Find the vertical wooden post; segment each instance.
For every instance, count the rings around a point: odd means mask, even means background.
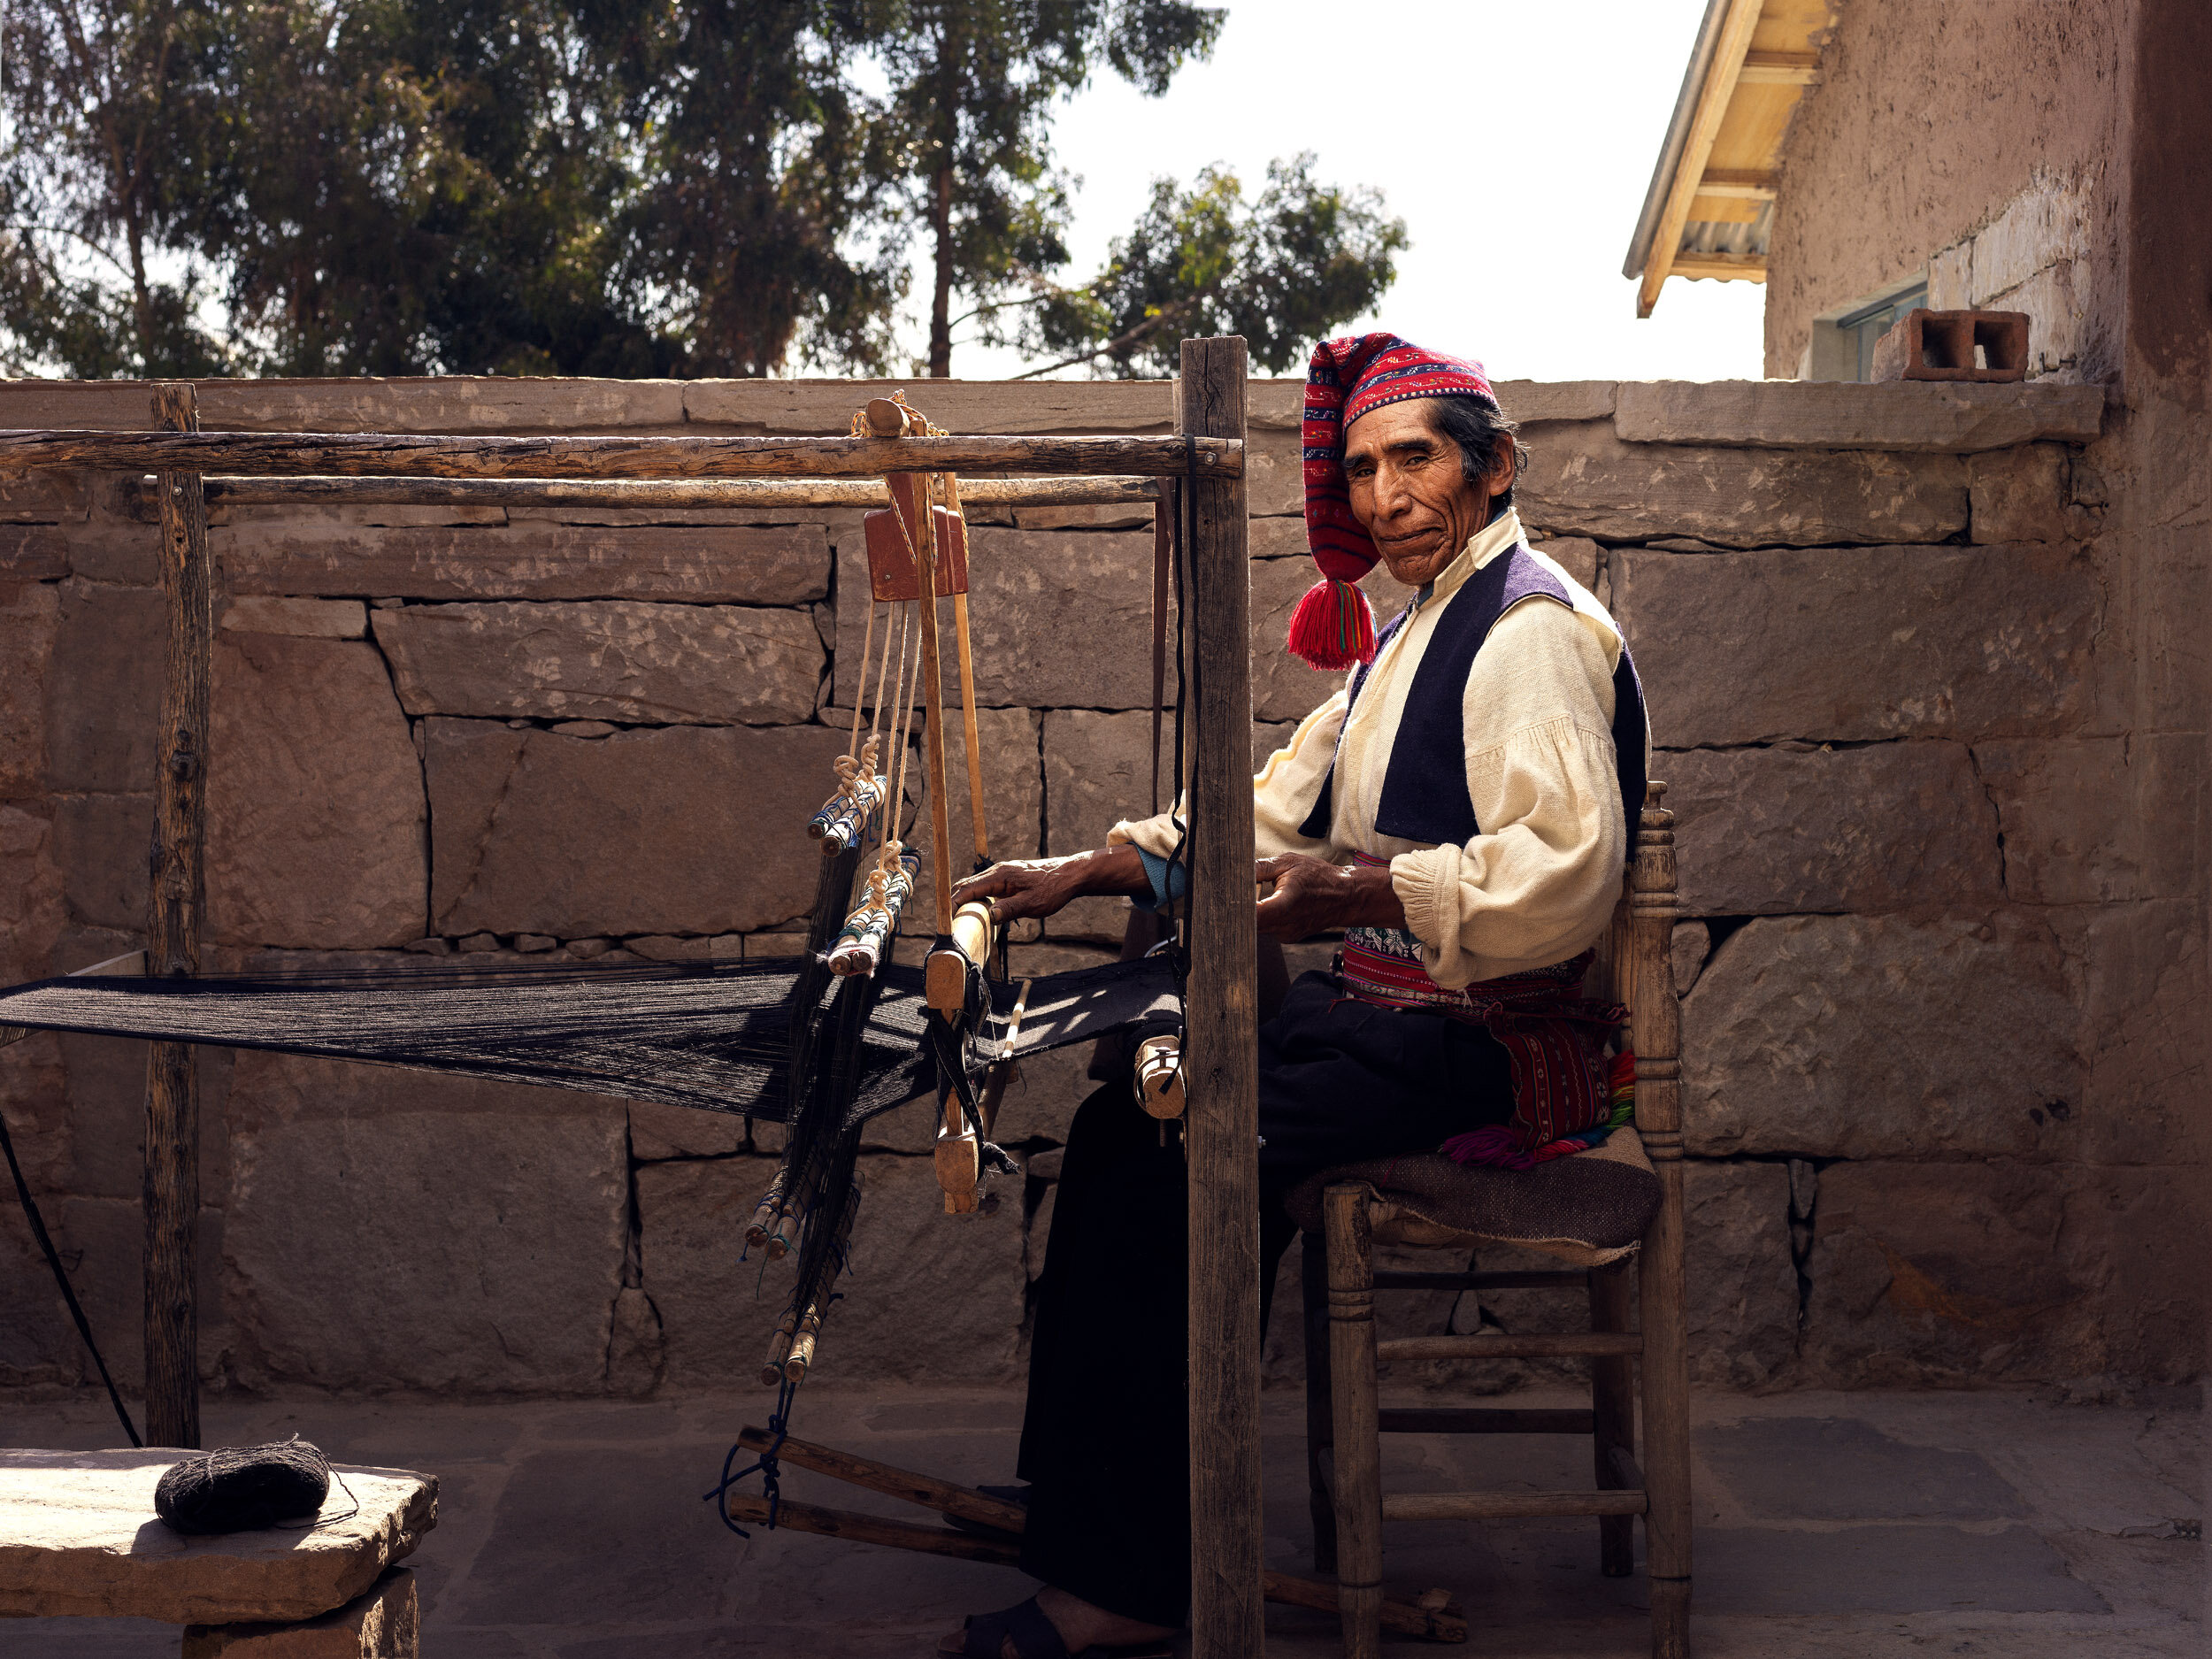
[[[1671,979],[1671,937],[1678,906],[1672,814],[1662,805],[1666,784],[1649,783],[1631,875],[1635,987],[1631,1030],[1637,1059],[1636,1119],[1646,1149],[1661,1183],[1662,1204],[1639,1263],[1645,1443],[1642,1465],[1649,1498],[1646,1530],[1655,1659],[1686,1659],[1691,1571],[1691,1495],[1683,1211],[1679,1004]]]
[[[1251,784],[1250,595],[1245,485],[1241,478],[1193,484],[1188,571],[1191,685],[1196,721],[1190,782],[1189,984],[1187,1013],[1190,1435],[1193,1659],[1256,1659],[1263,1646],[1259,1379],[1256,1076],[1256,927],[1254,891],[1254,805]],[[1240,336],[1183,341],[1179,425],[1185,434],[1245,439],[1247,349]]]
[[[926,716],[926,789],[930,803],[936,933],[949,933],[953,916],[944,734],[943,680],[940,640],[940,603],[936,588],[936,545],[933,506],[939,495],[933,474],[917,479],[918,619],[920,625],[920,665]]]
[[[1379,1659],[1382,1594],[1382,1560],[1378,1366],[1373,1309],[1371,1225],[1365,1188],[1356,1182],[1329,1186],[1324,1195],[1338,1559],[1338,1601],[1346,1659]]]
[[[211,602],[206,511],[200,473],[160,474],[161,572],[168,626],[155,784],[157,814],[150,855],[149,968],[152,974],[182,977],[196,974],[204,882],[204,788],[211,666]],[[143,1282],[147,1440],[152,1446],[199,1448],[196,1241],[200,1201],[197,1158],[198,1103],[194,1048],[182,1042],[150,1044],[143,1188],[144,1236]],[[180,384],[157,387],[152,395],[154,424],[164,430],[196,431],[199,426],[195,388]]]

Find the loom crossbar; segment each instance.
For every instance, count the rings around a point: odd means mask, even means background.
[[[879,480],[659,480],[446,479],[422,477],[362,478],[337,475],[279,477],[209,475],[203,481],[210,508],[238,506],[395,506],[626,509],[882,509],[891,504],[887,488]],[[1127,504],[1149,509],[1158,497],[1158,481],[1140,475],[964,479],[959,488],[965,504],[1018,507]],[[158,491],[150,478],[140,486],[140,509],[150,512],[158,503]]]
[[[293,476],[304,475],[547,478],[879,477],[889,472],[989,472],[1048,476],[1120,473],[1234,480],[1244,475],[1241,439],[1153,436],[971,436],[879,438],[534,436],[0,429],[0,472],[43,468]]]

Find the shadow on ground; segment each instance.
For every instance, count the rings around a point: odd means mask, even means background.
[[[2023,1394],[1701,1396],[1698,1419],[1696,1647],[1701,1659],[1824,1659],[1931,1653],[2007,1659],[2196,1659],[2202,1654],[2201,1423],[2193,1395],[2126,1406],[2061,1406]],[[704,1502],[737,1427],[764,1418],[766,1398],[750,1394],[628,1404],[555,1402],[472,1406],[310,1401],[213,1403],[209,1443],[242,1444],[302,1432],[338,1460],[425,1470],[442,1480],[441,1522],[413,1562],[424,1599],[424,1659],[718,1659],[722,1655],[854,1659],[926,1655],[963,1613],[1007,1605],[1032,1587],[1019,1573],[785,1532],[733,1536]],[[1386,1531],[1386,1570],[1396,1592],[1448,1587],[1471,1617],[1473,1655],[1641,1655],[1647,1641],[1640,1581],[1599,1577],[1594,1522],[1395,1524]],[[1021,1402],[1017,1393],[823,1388],[801,1399],[798,1433],[968,1483],[1010,1479]],[[1386,1444],[1386,1485],[1406,1490],[1587,1485],[1586,1440],[1404,1436]],[[167,1659],[178,1651],[176,1630],[140,1621],[23,1620],[0,1624],[0,1659]],[[1271,1567],[1310,1571],[1299,1402],[1267,1396],[1267,1555]],[[113,1440],[113,1421],[89,1402],[11,1409],[4,1436],[13,1445],[89,1449]],[[1333,1617],[1271,1608],[1270,1651],[1318,1657],[1338,1650]],[[785,1476],[787,1497],[900,1514],[902,1506],[801,1471]]]

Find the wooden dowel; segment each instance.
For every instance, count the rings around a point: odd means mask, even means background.
[[[1552,1270],[1475,1271],[1377,1271],[1373,1277],[1376,1290],[1582,1289],[1588,1275],[1580,1270]]]
[[[267,476],[310,475],[535,478],[872,477],[895,472],[984,471],[1036,476],[1183,475],[1187,462],[1202,480],[1241,479],[1245,461],[1240,441],[1202,437],[1187,456],[1181,438],[1164,436],[964,436],[889,439],[722,437],[506,436],[288,433],[210,433],[0,429],[0,472],[44,467],[128,472],[221,472]]]
[[[818,1302],[810,1307],[794,1333],[783,1368],[783,1379],[795,1383],[803,1380],[813,1363],[816,1346],[822,1323],[822,1303]]]
[[[187,978],[198,972],[211,664],[212,607],[206,511],[199,476],[188,471],[159,477],[161,580],[167,618],[165,677],[156,747],[155,822],[150,862],[149,959],[156,977]],[[197,1076],[191,1045],[157,1041],[149,1047],[143,1191],[143,1297],[148,1440],[152,1445],[197,1448],[201,1443],[197,1367],[196,1237],[199,1206]],[[164,427],[188,434],[199,425],[195,390],[189,384],[161,385],[152,394],[152,418]]]
[[[1382,1409],[1377,1414],[1380,1431],[1386,1433],[1491,1433],[1589,1434],[1594,1432],[1593,1411],[1578,1409],[1403,1408]]]
[[[1381,1504],[1384,1521],[1425,1521],[1599,1516],[1635,1516],[1646,1512],[1645,1493],[1640,1489],[1607,1491],[1433,1493],[1386,1494]]]
[[[252,478],[217,475],[204,480],[210,507],[720,507],[732,508],[888,507],[892,495],[878,479],[465,478]],[[1149,507],[1160,495],[1156,478],[973,478],[960,487],[964,502],[980,507]],[[161,493],[150,478],[139,485],[139,504],[149,513],[160,505]]]
[[[1240,472],[1195,466],[1188,565],[1195,733],[1191,785],[1191,880],[1185,1067],[1187,1210],[1193,1659],[1257,1659],[1263,1650],[1257,1129],[1257,931],[1252,893],[1254,802],[1251,782],[1251,605],[1246,489]],[[1240,458],[1246,426],[1247,349],[1240,336],[1182,342],[1179,428],[1199,450],[1214,442],[1233,443]]]
[[[936,582],[937,543],[933,490],[926,478],[918,496],[916,546],[925,726],[925,789],[930,806],[932,839],[931,852],[936,933],[949,933],[953,914],[943,705],[943,677],[940,634],[941,611]]]
[[[973,1489],[813,1442],[787,1438],[776,1448],[780,1461],[950,1516],[1018,1534],[1025,1529],[1026,1511],[1021,1505],[990,1497]],[[749,1452],[760,1455],[774,1444],[774,1436],[763,1428],[749,1425],[741,1432],[739,1442]]]
[[[983,771],[967,592],[962,591],[954,595],[957,657],[961,685],[967,774],[971,800],[972,837],[976,864],[979,868],[989,861],[989,843],[987,827]],[[949,509],[957,517],[964,517],[964,510],[961,484],[954,473],[942,475]]]
[[[1018,1564],[1019,1545],[1012,1540],[784,1500],[776,1506],[777,1528],[960,1559],[1011,1566]],[[1467,1640],[1466,1619],[1446,1610],[1385,1601],[1381,1606],[1381,1626],[1395,1633],[1455,1643]],[[1325,1612],[1338,1609],[1337,1586],[1271,1571],[1264,1572],[1262,1587],[1266,1601]],[[731,1493],[726,1501],[729,1517],[742,1524],[764,1525],[770,1517],[767,1500],[751,1494]]]
[[[1636,1333],[1572,1333],[1557,1334],[1444,1335],[1398,1339],[1378,1343],[1378,1358],[1383,1361],[1632,1356],[1641,1352],[1642,1338]]]
[[[797,1327],[797,1315],[788,1312],[783,1317],[772,1339],[767,1359],[759,1373],[763,1386],[778,1386],[784,1379],[784,1367],[791,1351],[793,1338]]]
[[[979,1112],[985,1138],[995,1138],[996,1119],[1005,1090],[1018,1069],[1017,1063],[1010,1059],[994,1062],[987,1071],[985,1082],[979,1098]],[[1020,985],[1001,1040],[1010,1048],[1024,1018],[1033,979],[1025,979]]]
[[[1012,1541],[783,1500],[776,1508],[777,1527],[866,1543],[1010,1566],[1018,1563],[1019,1546]],[[731,1493],[726,1500],[729,1517],[739,1523],[764,1525],[770,1517],[767,1500],[749,1494]]]
[[[1468,1640],[1468,1621],[1442,1605],[1432,1608],[1385,1600],[1380,1605],[1380,1626],[1390,1632],[1450,1643],[1463,1643]],[[1263,1589],[1265,1601],[1328,1613],[1338,1612],[1340,1602],[1337,1585],[1271,1570],[1263,1574]]]

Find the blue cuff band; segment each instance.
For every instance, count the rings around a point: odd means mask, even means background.
[[[1187,889],[1187,872],[1184,865],[1156,856],[1140,847],[1136,849],[1153,890],[1150,902],[1135,898],[1131,901],[1135,908],[1149,911],[1156,911],[1173,900],[1183,897]]]

